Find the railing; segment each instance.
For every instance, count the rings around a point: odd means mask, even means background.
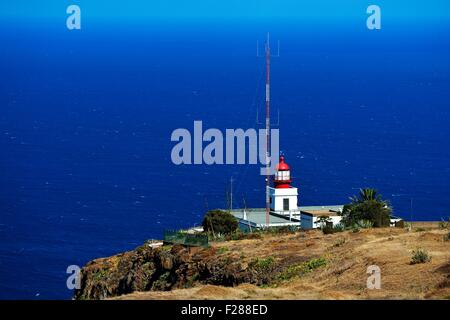
[[[189,234],[184,232],[172,230],[168,230],[164,231],[164,241],[169,243],[186,245],[187,246],[196,246],[207,247],[208,245],[208,236],[203,234]]]
[[[283,211],[277,210],[279,211],[271,210],[272,214],[273,213],[276,215],[281,216],[292,221],[296,221],[294,222],[300,221],[301,214],[299,209],[295,209],[297,210],[287,210]]]

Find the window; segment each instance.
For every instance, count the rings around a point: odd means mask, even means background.
[[[288,171],[278,171],[277,174],[277,180],[281,181],[285,180],[289,180],[290,178],[290,172]]]
[[[288,198],[284,198],[283,201],[283,210],[285,211],[289,211],[289,200]]]

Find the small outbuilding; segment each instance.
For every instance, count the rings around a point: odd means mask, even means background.
[[[325,223],[332,227],[340,223],[342,219],[342,206],[335,206],[337,207],[332,209],[326,208],[317,210],[315,207],[312,211],[311,209],[301,210],[301,225],[302,229],[310,229],[321,228]],[[327,222],[322,221],[321,217],[327,218]]]

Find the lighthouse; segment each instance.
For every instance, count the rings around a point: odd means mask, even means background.
[[[298,207],[298,188],[291,186],[292,179],[291,172],[289,165],[285,162],[285,158],[282,154],[279,159],[279,164],[277,165],[273,181],[274,183],[274,187],[268,187],[270,198],[270,208],[271,214],[293,217],[297,218],[300,214],[300,211]]]
[[[238,220],[241,229],[251,231],[255,229],[262,229],[270,227],[301,227],[306,229],[317,228],[319,225],[315,223],[317,218],[323,216],[337,217],[343,210],[343,205],[334,205],[306,206],[298,207],[298,189],[292,186],[292,174],[289,166],[285,161],[285,157],[281,155],[273,177],[270,176],[271,172],[272,156],[275,157],[277,153],[271,154],[270,115],[270,56],[269,36],[267,33],[267,40],[265,46],[266,70],[266,83],[265,92],[266,111],[265,122],[265,158],[266,162],[265,197],[265,207],[237,209],[230,210],[231,214]]]

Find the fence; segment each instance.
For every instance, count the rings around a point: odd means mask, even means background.
[[[196,246],[207,247],[208,245],[208,237],[207,235],[199,234],[190,234],[180,231],[171,230],[167,230],[165,231],[164,232],[164,241],[169,243],[180,244],[188,246]]]

